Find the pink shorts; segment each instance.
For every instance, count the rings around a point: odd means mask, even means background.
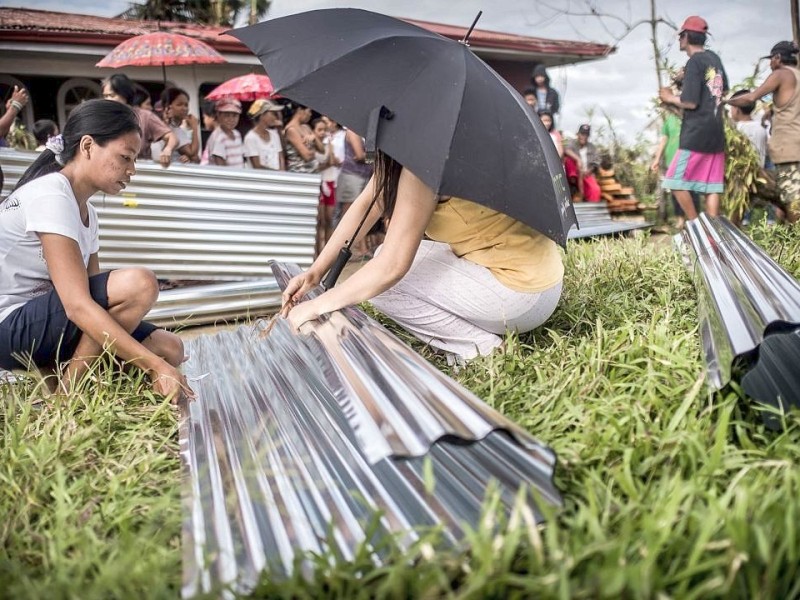
[[[321,181],[319,203],[325,206],[335,206],[336,202],[336,182],[332,181]]]
[[[704,194],[724,192],[724,173],[725,157],[724,152],[718,153],[702,153],[679,148],[666,172],[663,187],[671,191],[680,190],[692,191]]]

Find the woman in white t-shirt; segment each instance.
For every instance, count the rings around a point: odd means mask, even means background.
[[[154,392],[176,398],[181,391],[192,394],[177,367],[184,359],[181,339],[142,320],[154,304],[159,292],[155,274],[143,268],[129,268],[100,273],[98,258],[99,245],[97,216],[88,199],[97,192],[119,195],[135,172],[134,162],[141,145],[141,133],[135,112],[124,104],[107,100],[90,100],[73,109],[61,135],[49,140],[44,151],[23,175],[13,192],[0,205],[0,369],[37,368],[53,372],[65,361],[61,389],[68,390],[105,349],[149,374]]]
[[[283,126],[282,116],[283,106],[268,99],[256,99],[249,108],[248,115],[254,122],[253,128],[244,137],[245,156],[254,169],[285,170],[285,161],[279,128]]]

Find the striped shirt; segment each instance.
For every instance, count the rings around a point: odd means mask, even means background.
[[[245,164],[244,155],[244,147],[241,135],[239,131],[234,128],[232,138],[225,134],[221,127],[217,127],[212,133],[207,142],[207,147],[209,159],[209,163],[213,164],[211,157],[215,156],[224,159],[228,167],[244,168]]]

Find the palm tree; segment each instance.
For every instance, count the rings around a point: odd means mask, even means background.
[[[129,8],[118,16],[121,18],[164,21],[187,22],[212,25],[229,26],[235,25],[239,17],[244,13],[248,12],[248,22],[253,24],[266,15],[272,0],[145,0],[144,4],[132,3]]]

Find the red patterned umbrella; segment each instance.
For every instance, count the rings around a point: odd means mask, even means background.
[[[165,65],[208,64],[227,62],[215,49],[203,42],[180,34],[159,31],[133,37],[117,45],[109,54],[96,64],[97,67],[105,67],[116,68],[124,66],[161,66],[166,81]]]
[[[236,77],[224,82],[212,90],[206,97],[207,100],[218,100],[224,98],[233,98],[243,101],[251,101],[261,98],[269,98],[273,97],[274,88],[269,76],[251,73],[246,75]]]

